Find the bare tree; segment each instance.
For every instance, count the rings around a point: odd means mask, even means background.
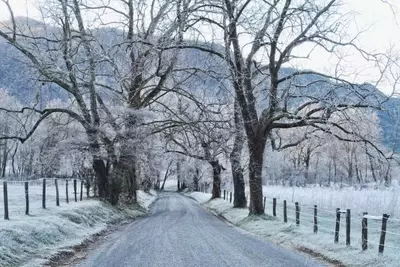
[[[341,128],[330,121],[332,115],[349,109],[366,108],[378,105],[377,101],[372,103],[374,92],[345,80],[337,73],[332,75],[308,70],[299,70],[285,71],[284,65],[306,57],[318,48],[334,54],[343,47],[348,47],[359,53],[368,60],[382,59],[383,55],[372,55],[361,49],[356,44],[357,36],[345,38],[346,24],[346,17],[339,12],[339,0],[332,0],[328,2],[279,0],[263,1],[252,1],[222,0],[220,1],[203,1],[192,17],[193,25],[206,22],[215,32],[214,36],[223,35],[225,51],[216,50],[204,45],[187,45],[182,48],[195,48],[210,53],[225,60],[231,73],[231,79],[243,118],[250,157],[249,165],[250,203],[250,214],[260,214],[264,212],[262,197],[262,170],[265,146],[274,129],[284,129],[311,126],[321,129],[334,127]],[[298,84],[298,78],[304,75],[312,75],[317,78],[309,84]],[[323,93],[307,90],[312,84],[324,87]],[[298,47],[307,47],[311,47],[307,53],[300,53]],[[307,108],[311,108],[303,116],[298,113]],[[249,49],[242,49],[245,45]],[[383,66],[378,62],[379,67]]]
[[[230,127],[229,128],[230,114],[223,109],[229,108],[229,105],[222,105],[212,98],[209,100],[204,99],[196,103],[203,103],[201,110],[197,105],[192,105],[180,97],[178,101],[178,107],[176,111],[170,108],[165,110],[165,115],[172,120],[177,122],[174,127],[166,131],[166,151],[183,155],[195,159],[207,162],[212,170],[212,179],[213,183],[212,194],[212,198],[219,198],[221,189],[221,172],[225,169],[219,160],[229,151]]]
[[[21,113],[28,111],[38,114],[39,118],[25,136],[5,136],[1,139],[17,139],[23,143],[32,135],[42,122],[53,114],[62,113],[67,115],[80,123],[85,130],[90,150],[93,157],[93,167],[97,176],[99,196],[104,199],[109,198],[106,159],[102,156],[101,143],[109,144],[113,142],[100,131],[101,120],[99,112],[101,108],[107,113],[107,108],[103,105],[97,83],[98,76],[102,76],[97,69],[99,58],[90,32],[85,26],[79,1],[56,1],[49,3],[49,7],[54,9],[57,16],[47,15],[44,19],[55,23],[54,27],[48,27],[44,24],[38,23],[30,26],[31,21],[22,20],[17,23],[10,7],[11,22],[5,25],[9,30],[0,30],[0,36],[6,40],[12,46],[23,54],[29,62],[30,66],[37,72],[42,82],[55,84],[67,93],[74,107],[60,108],[37,109],[33,107],[26,107],[19,111],[7,110],[7,112],[17,112]],[[115,154],[114,147],[107,145],[108,154]]]
[[[142,138],[134,129],[145,120],[132,110],[139,110],[148,106],[174,86],[170,78],[177,59],[177,51],[172,49],[164,50],[159,47],[181,42],[187,7],[191,1],[148,1],[138,0],[106,2],[98,1],[93,6],[79,1],[50,1],[40,6],[43,16],[43,23],[34,22],[29,20],[16,21],[7,0],[2,0],[9,8],[11,21],[4,24],[0,31],[0,36],[25,56],[32,68],[36,70],[42,82],[57,85],[68,94],[71,105],[69,108],[57,108],[38,109],[34,107],[27,107],[21,110],[2,110],[6,112],[22,113],[30,111],[39,115],[38,120],[25,136],[15,135],[2,136],[1,139],[16,139],[24,143],[31,136],[43,121],[56,113],[64,113],[79,122],[85,130],[93,160],[93,167],[97,176],[100,198],[117,200],[119,196],[110,196],[120,190],[122,177],[129,198],[136,202],[137,161],[135,157],[138,153],[134,139]],[[113,112],[112,107],[116,105],[124,105],[121,100],[125,100],[126,111],[122,114]],[[110,14],[111,22],[104,21],[102,15],[106,11]],[[110,25],[121,27],[127,31],[115,28],[105,28]],[[108,189],[113,184],[113,191]],[[83,20],[87,16],[89,20]]]

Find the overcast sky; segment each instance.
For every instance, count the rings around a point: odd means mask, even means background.
[[[391,4],[392,8],[382,0],[342,0],[345,4],[345,8],[356,12],[355,23],[357,29],[369,29],[360,38],[360,43],[369,51],[373,50],[381,52],[385,52],[390,47],[395,45],[400,52],[400,0],[385,0]],[[335,60],[327,53],[317,51],[309,60],[299,62],[295,67],[311,69],[327,72],[332,71]],[[366,65],[364,61],[359,58],[351,56],[347,58],[348,62],[348,67],[354,70],[357,74],[350,78],[358,82],[371,81],[376,80],[377,72],[373,70],[373,66]],[[35,7],[36,0],[10,0],[16,16],[28,16],[34,18],[40,18],[40,14]],[[9,17],[5,6],[0,4],[0,20],[7,20]],[[388,92],[391,86],[388,82],[384,82],[379,85],[381,90]],[[353,71],[347,70],[348,74]]]

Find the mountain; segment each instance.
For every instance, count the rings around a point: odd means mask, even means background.
[[[62,90],[51,84],[43,83],[35,72],[29,66],[25,58],[21,53],[4,42],[0,42],[0,88],[4,88],[8,89],[10,95],[15,96],[21,103],[28,104],[37,103],[43,107],[47,102],[53,99],[60,99],[65,100],[67,96]]]

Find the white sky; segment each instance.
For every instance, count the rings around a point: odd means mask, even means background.
[[[343,0],[345,4],[345,8],[357,12],[354,23],[354,30],[357,31],[368,28],[367,32],[363,33],[359,40],[363,47],[370,51],[385,52],[391,47],[396,47],[399,51],[398,55],[400,55],[400,0]],[[371,82],[376,79],[378,73],[372,66],[368,66],[362,59],[348,55],[345,73],[357,73],[357,75],[351,75],[350,79],[359,82]],[[295,67],[304,68],[327,72],[333,72],[335,61],[328,53],[320,51],[316,51],[309,60],[299,62]],[[40,18],[40,15],[34,4],[38,0],[9,0],[16,16],[28,16],[32,18]],[[9,16],[4,4],[0,4],[0,20],[7,20]],[[388,92],[392,89],[389,81],[383,81],[377,86],[383,91]],[[386,1],[392,5],[393,9],[388,5],[384,3]]]

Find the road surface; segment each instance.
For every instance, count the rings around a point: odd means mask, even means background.
[[[152,209],[152,214],[136,221],[124,228],[124,230],[116,233],[107,241],[97,249],[89,254],[87,259],[75,266],[85,267],[192,267],[226,266],[231,267],[261,267],[265,266],[280,267],[322,266],[321,264],[307,257],[266,242],[252,235],[246,233],[226,223],[213,215],[191,199],[176,193],[168,192],[161,194]]]

